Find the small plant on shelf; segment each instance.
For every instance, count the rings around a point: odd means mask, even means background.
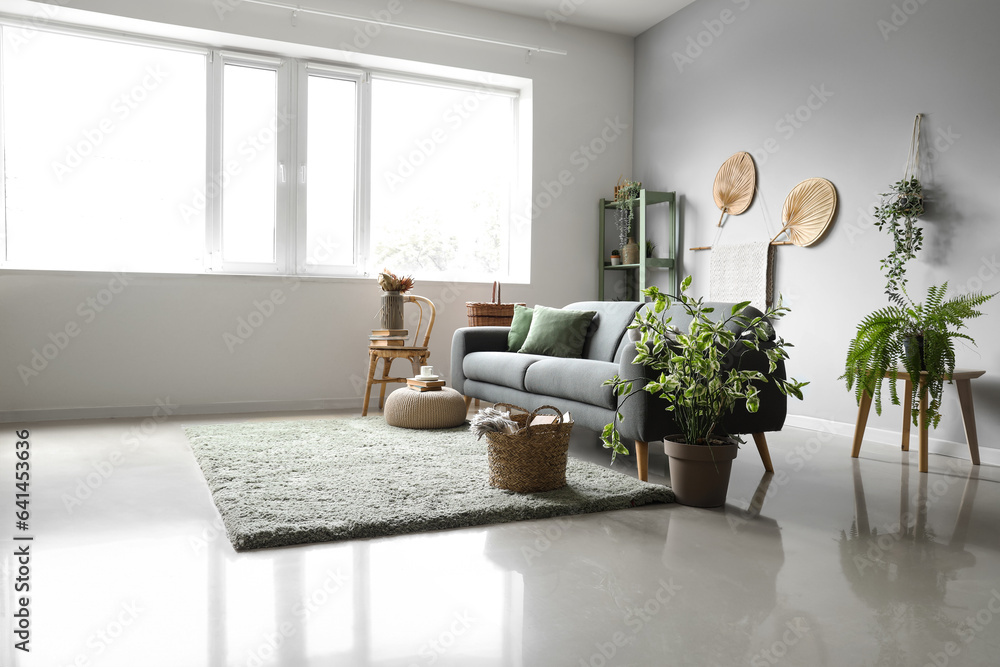
[[[639,197],[642,186],[640,182],[628,180],[622,177],[614,189],[615,196],[614,200],[618,210],[618,227],[620,247],[625,248],[632,233],[631,227],[634,217],[634,200]]]

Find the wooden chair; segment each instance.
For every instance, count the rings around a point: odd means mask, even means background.
[[[419,310],[419,317],[411,345],[396,347],[369,346],[369,369],[364,399],[362,416],[367,416],[372,384],[380,384],[379,409],[383,408],[385,397],[385,388],[388,383],[405,383],[407,378],[388,377],[393,360],[404,358],[410,360],[413,376],[419,375],[421,365],[426,365],[430,355],[428,344],[436,314],[435,306],[431,300],[423,296],[409,295],[403,297],[404,307],[406,303],[416,303]],[[424,304],[428,307],[427,323],[421,344],[417,345],[421,329],[425,319]],[[383,359],[382,378],[376,379],[376,369],[379,359]]]

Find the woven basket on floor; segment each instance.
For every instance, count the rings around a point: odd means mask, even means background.
[[[516,406],[498,402],[494,407],[505,407],[511,410],[511,419],[523,429],[514,434],[500,433],[487,433],[489,468],[489,484],[494,487],[522,493],[550,491],[566,486],[566,470],[569,440],[573,422],[562,423],[562,412],[552,406],[543,406],[530,413]],[[525,427],[539,412],[546,409],[554,411],[558,416],[555,423]]]
[[[498,282],[494,282],[491,302],[467,302],[468,326],[510,326],[513,318],[515,305],[527,305],[523,303],[518,304],[512,303],[505,304],[500,302],[500,286]]]

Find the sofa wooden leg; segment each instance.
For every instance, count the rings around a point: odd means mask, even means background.
[[[472,401],[472,397],[468,396],[464,397],[465,404],[465,408],[466,412],[468,412]]]
[[[773,468],[765,436],[763,432],[753,433],[752,435],[757,448],[765,468],[766,472],[773,472]]]
[[[635,440],[635,448],[637,468],[638,478],[642,481],[648,481],[648,442]]]

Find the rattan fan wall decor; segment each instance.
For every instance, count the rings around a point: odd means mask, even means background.
[[[831,182],[822,178],[811,178],[803,181],[794,187],[785,200],[782,211],[783,228],[770,242],[775,245],[791,243],[801,247],[810,246],[821,238],[831,222],[836,209],[837,201],[836,190]],[[787,234],[789,241],[774,243],[783,233]]]
[[[726,160],[717,173],[714,184],[713,193],[715,203],[722,212],[717,226],[721,226],[725,214],[737,215],[742,214],[749,206],[753,198],[756,184],[756,175],[754,162],[750,154],[746,152],[738,152]]]

